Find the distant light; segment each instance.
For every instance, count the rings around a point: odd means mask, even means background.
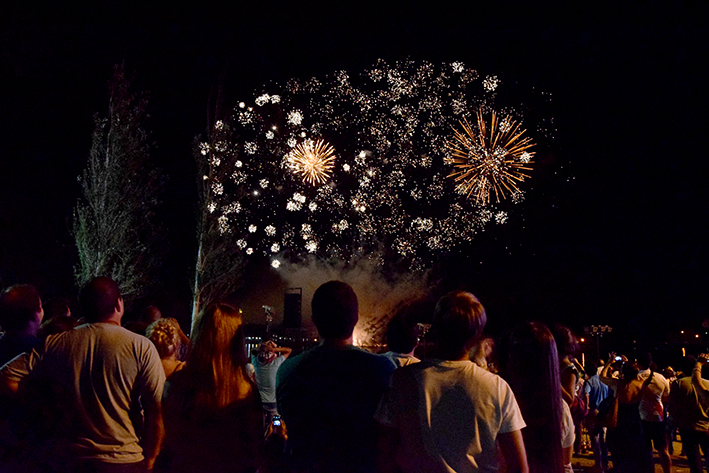
[[[684,330],[683,331],[682,329],[681,334],[684,334]]]
[[[696,333],[695,338],[699,338],[699,334],[697,334]]]
[[[582,343],[585,342],[585,338],[581,338],[580,340]]]

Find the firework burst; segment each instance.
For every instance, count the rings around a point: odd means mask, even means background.
[[[476,202],[487,206],[493,193],[498,203],[508,195],[519,193],[518,183],[531,176],[524,171],[532,171],[528,164],[533,163],[534,151],[527,151],[534,145],[531,138],[524,136],[525,130],[520,130],[520,124],[508,117],[500,122],[496,113],[493,110],[489,128],[484,120],[482,111],[477,111],[477,129],[473,128],[466,119],[460,122],[463,131],[454,130],[454,140],[446,142],[446,146],[452,155],[450,161],[456,169],[447,177],[454,177],[457,191],[468,196],[474,195]]]
[[[458,62],[452,64],[406,61],[390,64],[380,60],[369,70],[353,75],[340,71],[321,79],[291,80],[285,85],[269,84],[261,93],[237,105],[231,117],[215,128],[216,137],[196,150],[216,174],[206,175],[212,200],[209,216],[222,218],[226,237],[233,238],[246,256],[260,254],[285,262],[313,256],[351,261],[366,255],[384,264],[407,265],[412,271],[424,268],[442,253],[473,240],[490,225],[504,225],[511,205],[525,201],[521,182],[533,159],[532,144],[518,124],[530,109],[495,104],[510,89],[498,79],[492,93],[476,71]],[[460,120],[480,109],[491,122],[485,123],[480,112],[476,124]],[[535,128],[535,137],[550,131],[526,117],[524,123]],[[508,196],[509,202],[498,202]]]
[[[297,145],[285,158],[290,168],[306,182],[313,186],[325,183],[330,176],[335,163],[334,148],[321,139],[315,141],[307,140]]]

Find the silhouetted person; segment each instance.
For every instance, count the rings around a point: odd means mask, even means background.
[[[277,395],[279,410],[287,423],[293,465],[297,471],[320,472],[370,472],[376,469],[376,430],[373,415],[394,366],[389,360],[352,346],[352,334],[358,319],[358,300],[352,288],[343,282],[331,281],[317,288],[312,301],[312,318],[323,340],[321,345],[285,361],[277,373]]]
[[[44,316],[44,311],[40,297],[36,289],[30,285],[16,285],[5,289],[0,295],[0,326],[5,332],[0,339],[0,367],[18,355],[31,350],[39,343],[38,332]]]
[[[671,386],[669,401],[669,411],[672,415],[676,426],[679,430],[682,442],[682,448],[689,464],[690,473],[702,473],[703,469],[700,447],[704,454],[705,459],[709,459],[709,390],[704,388],[693,382],[692,377],[693,371],[697,365],[695,357],[688,356],[683,359],[681,366],[681,376]],[[701,379],[701,364],[697,368],[697,373]],[[707,384],[702,380],[701,385]]]
[[[387,358],[395,364],[397,368],[421,361],[414,355],[414,351],[418,344],[418,334],[416,324],[412,322],[405,317],[401,315],[392,319],[389,324],[387,329],[386,338],[389,349],[389,351],[380,355]]]
[[[638,379],[644,382],[645,388],[641,391],[639,408],[645,440],[652,450],[652,445],[658,451],[660,462],[665,473],[671,473],[671,459],[665,429],[666,425],[663,402],[667,402],[670,392],[669,383],[663,375],[650,369],[652,362],[652,356],[648,353],[642,353],[638,358],[639,371]]]

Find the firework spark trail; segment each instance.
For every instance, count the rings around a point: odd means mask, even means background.
[[[405,261],[409,269],[424,270],[436,254],[472,239],[490,223],[505,223],[509,205],[501,200],[512,194],[511,204],[525,200],[518,183],[526,177],[534,153],[529,151],[531,140],[520,129],[521,110],[496,106],[494,101],[506,88],[495,76],[483,84],[477,72],[459,62],[437,66],[427,62],[404,61],[391,65],[380,60],[373,68],[351,78],[344,70],[324,79],[290,80],[285,86],[269,85],[269,90],[236,106],[232,119],[220,121],[212,143],[202,143],[199,148],[211,165],[212,215],[247,255],[259,252],[276,259],[296,260],[310,254],[347,260],[365,257],[384,265],[388,261]],[[468,124],[467,117],[478,112],[477,130]],[[490,129],[482,118],[482,114],[494,114]],[[496,111],[506,118],[497,120]]]
[[[308,183],[314,186],[325,183],[330,176],[335,163],[334,148],[330,145],[326,143],[321,139],[319,139],[314,142],[307,140],[297,145],[286,157],[288,163],[296,174],[300,175],[304,182]]]
[[[482,111],[477,111],[477,133],[465,118],[460,122],[463,132],[454,129],[454,141],[450,141],[446,144],[452,155],[450,160],[457,170],[448,175],[460,184],[456,187],[460,192],[469,196],[474,192],[476,201],[484,205],[490,202],[490,189],[494,190],[496,202],[505,197],[505,188],[510,195],[520,191],[515,182],[521,182],[530,176],[522,171],[532,171],[526,164],[531,164],[534,152],[528,151],[533,145],[531,138],[523,136],[526,130],[519,131],[520,124],[506,117],[500,124],[496,113],[492,112],[490,128],[486,126]]]

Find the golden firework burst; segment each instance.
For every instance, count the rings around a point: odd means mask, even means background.
[[[330,176],[335,163],[334,148],[323,140],[319,139],[315,141],[307,140],[299,144],[286,156],[286,160],[291,169],[306,182],[312,185],[317,185],[325,183]]]
[[[526,165],[533,163],[532,159],[535,153],[529,150],[534,144],[531,137],[524,136],[526,130],[520,130],[520,124],[508,117],[500,121],[493,111],[489,128],[483,117],[482,111],[477,111],[477,129],[473,128],[466,119],[460,122],[463,131],[454,129],[454,139],[445,143],[452,156],[448,161],[454,165],[455,171],[447,176],[452,177],[457,184],[456,190],[469,196],[474,195],[477,202],[483,204],[489,204],[493,191],[497,202],[506,197],[506,193],[513,194],[519,191],[517,184],[530,176],[524,172],[532,169]]]

